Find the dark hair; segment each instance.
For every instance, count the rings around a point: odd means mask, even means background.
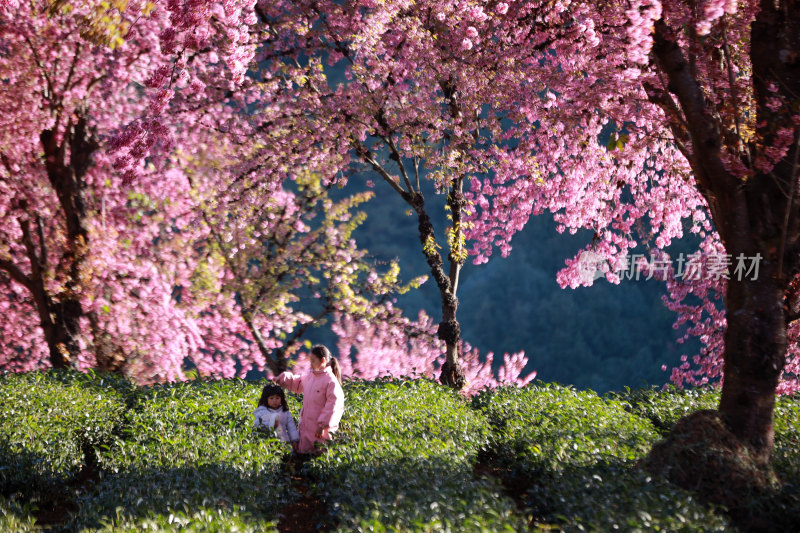
[[[341,385],[342,384],[341,371],[340,366],[337,359],[333,357],[329,349],[323,345],[316,345],[311,348],[311,353],[323,361],[326,365],[331,367],[332,372]]]
[[[276,395],[281,398],[281,406],[283,411],[289,411],[288,404],[283,389],[279,386],[273,383],[269,383],[264,386],[258,405],[268,407],[268,398],[271,396]]]

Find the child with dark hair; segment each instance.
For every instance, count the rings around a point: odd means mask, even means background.
[[[303,394],[303,404],[300,416],[299,441],[295,448],[300,454],[314,453],[316,443],[324,444],[329,441],[336,430],[344,411],[344,393],[342,387],[340,366],[327,347],[316,344],[309,353],[311,372],[304,375],[295,375],[290,372],[283,372],[274,379],[278,384],[294,393]]]
[[[299,440],[299,434],[294,419],[289,410],[283,389],[279,386],[271,383],[264,386],[257,408],[254,413],[254,424],[256,428],[274,428],[281,441],[295,443]]]

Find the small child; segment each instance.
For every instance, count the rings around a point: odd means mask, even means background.
[[[295,375],[290,372],[283,372],[275,378],[277,384],[295,393],[303,394],[303,406],[300,414],[299,441],[294,447],[299,454],[315,453],[315,444],[320,443],[323,449],[326,443],[332,439],[332,434],[336,432],[344,411],[344,394],[341,383],[341,371],[339,363],[332,355],[329,349],[322,345],[312,347],[309,357],[311,371],[303,375]]]
[[[279,385],[267,384],[263,389],[257,408],[254,413],[254,424],[256,428],[275,428],[281,441],[295,443],[299,440],[299,436],[297,428],[288,406],[283,389]]]

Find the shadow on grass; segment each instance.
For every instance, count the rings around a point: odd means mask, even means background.
[[[312,460],[304,468],[311,483],[311,491],[327,502],[331,518],[325,525],[349,530],[428,531],[517,531],[525,529],[527,522],[517,511],[513,502],[502,494],[502,487],[494,479],[476,478],[470,461],[445,455],[426,457],[382,457],[374,453],[357,454],[355,450],[332,447],[328,455]]]
[[[13,451],[7,442],[0,441],[0,496],[18,503],[20,509],[25,509],[41,526],[54,527],[62,523],[79,508],[75,502],[76,494],[81,490],[85,469],[61,472],[52,470],[50,460],[45,454],[26,451]]]
[[[548,524],[566,531],[587,530],[608,531],[612,530],[725,531],[737,530],[741,531],[776,532],[797,531],[800,523],[800,489],[796,479],[786,480],[781,490],[764,497],[750,499],[746,507],[731,510],[702,503],[695,492],[683,489],[663,479],[652,476],[634,464],[621,461],[601,461],[588,465],[564,465],[554,468],[527,462],[522,458],[513,459],[507,455],[482,452],[480,460],[482,470],[501,480],[508,494],[514,495],[518,506],[530,514],[537,525]]]

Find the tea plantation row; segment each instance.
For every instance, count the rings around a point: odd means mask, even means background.
[[[309,496],[321,503],[317,519],[322,529],[344,531],[515,531],[530,529],[578,531],[732,531],[726,512],[699,504],[692,494],[642,472],[635,464],[679,417],[692,410],[716,405],[716,391],[636,391],[604,396],[555,385],[487,390],[469,400],[428,380],[346,381],[347,408],[335,444],[323,455],[303,464],[299,473],[309,483]],[[253,411],[263,383],[238,380],[201,381],[140,388],[119,377],[55,372],[0,375],[0,531],[237,531],[276,531],[282,511],[301,497],[291,480],[295,467],[285,445],[266,433],[251,430]],[[786,483],[782,507],[776,507],[778,524],[800,514],[793,488],[800,482],[799,426],[800,400],[780,399],[776,422],[775,468]],[[289,395],[290,408],[297,417],[301,398]]]

